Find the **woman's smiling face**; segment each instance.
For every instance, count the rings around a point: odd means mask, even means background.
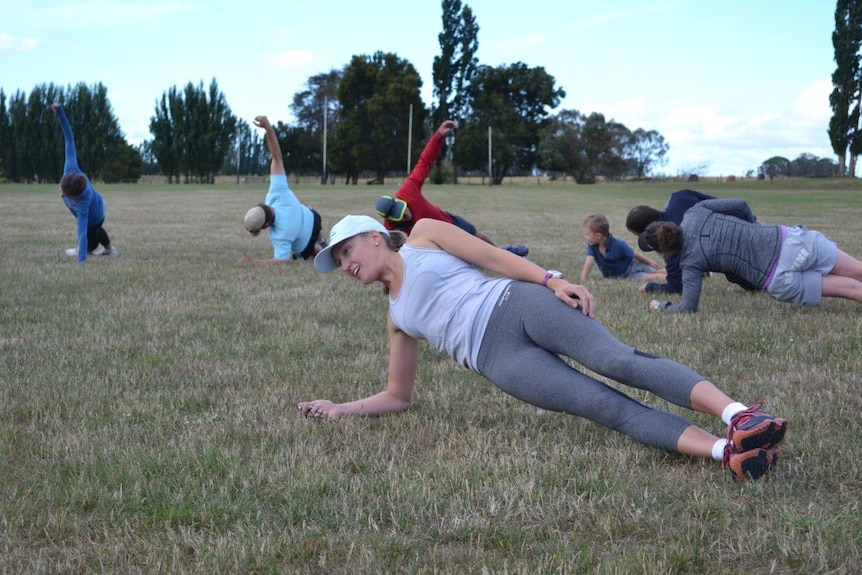
[[[371,283],[377,279],[377,275],[374,271],[375,265],[375,252],[380,250],[373,249],[379,244],[379,240],[375,240],[370,233],[364,233],[347,239],[333,249],[333,257],[338,266],[349,275],[366,284]]]

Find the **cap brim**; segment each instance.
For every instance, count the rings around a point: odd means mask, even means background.
[[[358,235],[374,231],[389,236],[388,232],[382,224],[369,216],[359,215],[348,215],[335,224],[330,232],[329,244],[325,247],[315,256],[314,261],[315,268],[322,273],[330,272],[340,267],[334,259],[332,250],[344,242]]]
[[[320,251],[314,258],[314,265],[317,270],[322,273],[328,273],[338,268],[338,267],[332,255],[332,249],[334,246],[330,244]]]
[[[638,235],[638,245],[641,251],[646,252],[656,251],[646,240],[645,235],[646,232],[644,232]]]

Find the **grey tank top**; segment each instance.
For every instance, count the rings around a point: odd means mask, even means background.
[[[478,372],[476,365],[479,351],[490,316],[505,287],[513,280],[489,278],[470,264],[442,250],[404,245],[399,251],[404,263],[404,275],[400,291],[396,299],[389,298],[389,309],[392,320],[397,327],[411,337],[426,340],[462,365]]]

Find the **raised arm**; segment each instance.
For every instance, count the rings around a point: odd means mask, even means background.
[[[254,123],[256,126],[264,129],[267,146],[272,158],[271,165],[271,175],[286,175],[286,172],[280,147],[277,136],[266,115],[255,116]]]
[[[431,137],[423,150],[417,163],[414,167],[407,179],[412,182],[417,194],[421,192],[421,187],[426,179],[439,155],[442,150],[446,138],[452,131],[458,127],[457,123],[452,120],[446,120]]]
[[[65,155],[63,176],[68,175],[71,171],[80,172],[77,160],[76,150],[73,133],[69,122],[62,105],[57,102],[50,105],[60,124],[61,129],[64,136],[64,149]]]
[[[335,419],[345,416],[377,416],[406,410],[412,402],[419,359],[419,341],[409,336],[395,326],[390,316],[387,329],[390,347],[388,380],[386,390],[363,399],[337,404],[327,400],[317,400],[300,403],[298,407],[304,417],[327,417]]]
[[[458,125],[456,121],[449,119],[442,122],[440,127],[438,128],[437,133],[441,135],[444,138],[448,137],[449,134],[454,130],[458,128]]]

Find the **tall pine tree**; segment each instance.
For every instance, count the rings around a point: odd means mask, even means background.
[[[858,136],[860,111],[860,69],[859,51],[862,44],[862,0],[838,0],[835,15],[835,29],[832,36],[836,69],[832,75],[833,90],[830,96],[830,103],[833,113],[828,129],[828,133],[833,150],[838,157],[839,175],[854,174],[855,158],[862,149],[862,137]],[[850,170],[846,169],[848,150],[850,154]]]
[[[477,69],[478,61],[475,55],[478,49],[478,35],[479,27],[469,5],[462,5],[460,0],[442,0],[442,17],[443,29],[438,38],[441,49],[441,55],[434,58],[432,71],[433,93],[437,103],[432,112],[432,130],[448,119],[454,119],[463,123],[466,113],[466,88]],[[443,181],[440,173],[441,155],[438,159],[434,177],[435,181]],[[453,173],[453,180],[457,180]]]

